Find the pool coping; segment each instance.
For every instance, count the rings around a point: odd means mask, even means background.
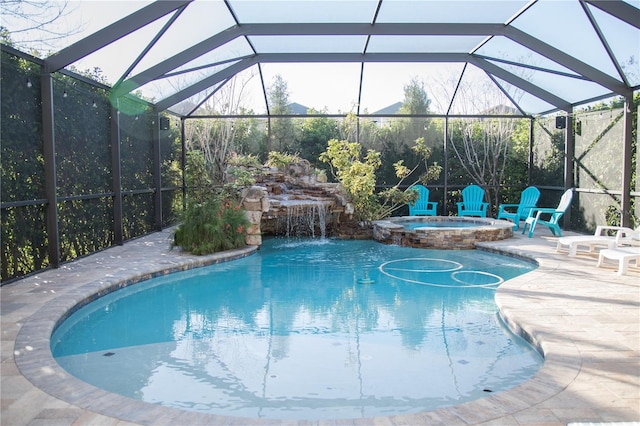
[[[540,264],[536,270],[506,282],[496,291],[496,300],[502,317],[512,330],[529,340],[546,357],[543,366],[532,378],[511,389],[458,405],[424,412],[386,417],[312,421],[285,421],[232,417],[201,413],[166,407],[135,400],[99,389],[72,376],[59,366],[52,356],[49,347],[49,339],[55,327],[79,303],[93,300],[96,294],[121,286],[130,285],[153,276],[192,268],[252,254],[255,247],[206,257],[182,256],[166,265],[141,265],[133,271],[125,268],[107,277],[72,286],[61,295],[45,303],[22,325],[15,339],[14,356],[15,362],[20,371],[35,387],[75,407],[112,418],[137,424],[355,424],[481,424],[495,422],[500,424],[507,419],[514,425],[519,413],[524,413],[562,395],[581,373],[583,355],[575,339],[561,338],[556,331],[531,321],[530,305],[521,296],[547,290],[549,274],[559,274],[568,263],[562,255],[548,253],[550,239],[546,239],[546,253],[513,245],[511,240],[479,244],[478,248],[533,260]],[[625,410],[624,420],[640,419],[639,412]],[[552,306],[546,302],[544,308],[557,322],[552,310],[565,308]],[[634,346],[631,357],[638,365],[638,350]],[[515,239],[526,242],[534,241],[539,245],[541,239]],[[612,274],[612,270],[600,270],[608,275]],[[636,394],[631,402],[640,400]],[[609,284],[617,284],[613,279]],[[638,336],[637,329],[632,334]]]

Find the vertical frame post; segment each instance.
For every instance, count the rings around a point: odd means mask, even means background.
[[[564,187],[565,189],[573,188],[574,184],[574,170],[575,148],[575,136],[573,130],[573,115],[572,110],[568,112],[566,119],[565,139],[564,178]],[[563,228],[570,229],[571,213],[571,207],[569,207],[565,213],[563,219]],[[575,200],[575,193],[574,198]]]
[[[529,120],[529,131],[528,162],[528,168],[527,172],[528,184],[527,186],[531,186],[533,183],[533,167],[534,157],[533,153],[534,141],[534,125],[535,125],[533,116]]]
[[[56,156],[55,139],[53,93],[53,78],[46,60],[41,69],[42,130],[43,130],[43,147],[45,182],[45,190],[47,201],[46,224],[48,243],[48,249],[49,261],[52,267],[57,268],[60,264],[60,243],[58,209]]]
[[[445,118],[443,144],[444,160],[443,158],[444,166],[444,180],[443,209],[442,214],[447,217],[448,213],[447,201],[448,187],[448,145],[449,123],[449,119],[448,114]]]
[[[160,114],[156,113],[152,125],[153,158],[153,171],[155,195],[154,199],[155,221],[155,227],[157,231],[162,231],[162,190],[161,167],[160,128]]]
[[[623,122],[624,120],[623,136],[622,181],[621,217],[621,222],[622,226],[631,227],[631,185],[632,171],[632,147],[633,141],[632,137],[634,108],[633,97],[632,93],[625,97]]]
[[[182,192],[183,198],[182,200],[183,210],[186,209],[186,203],[187,191],[186,180],[187,158],[187,151],[185,133],[186,122],[184,118],[181,118],[181,159],[182,181]]]
[[[113,227],[114,237],[114,243],[118,245],[122,245],[124,240],[122,180],[121,157],[120,119],[120,111],[115,107],[111,105],[111,120],[110,124],[111,128],[112,182],[113,199],[114,221]]]

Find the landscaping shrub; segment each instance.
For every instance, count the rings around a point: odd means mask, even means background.
[[[181,247],[186,251],[198,255],[202,255],[244,247],[247,228],[249,223],[244,211],[237,202],[215,198],[207,201],[188,205],[184,213],[183,221],[175,231],[173,245]]]

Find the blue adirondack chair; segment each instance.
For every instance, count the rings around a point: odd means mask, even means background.
[[[497,219],[507,219],[514,222],[514,230],[518,230],[520,221],[526,220],[529,215],[530,210],[536,206],[541,192],[534,186],[530,186],[521,192],[520,202],[517,204],[500,204]]]
[[[572,189],[567,189],[563,195],[559,203],[557,208],[535,208],[531,209],[523,227],[522,235],[524,234],[528,225],[530,227],[528,236],[532,237],[534,230],[537,225],[543,225],[548,227],[551,231],[553,235],[561,237],[562,233],[559,225],[559,221],[562,217],[571,203],[573,194]],[[548,217],[548,219],[543,219],[543,217]]]
[[[458,212],[458,216],[466,216],[487,217],[487,207],[490,204],[484,201],[484,196],[485,192],[484,189],[477,185],[469,185],[462,190],[462,202],[457,202]]]
[[[419,198],[412,204],[408,204],[409,208],[409,214],[412,216],[437,216],[437,202],[429,202],[429,190],[422,185],[417,185],[413,185],[410,189],[416,190],[419,194]]]

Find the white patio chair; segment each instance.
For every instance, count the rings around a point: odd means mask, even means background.
[[[612,248],[624,245],[640,245],[640,237],[635,236],[640,234],[640,226],[634,230],[628,227],[616,226],[611,226],[599,225],[593,235],[566,236],[558,238],[556,250],[558,253],[566,246],[568,249],[568,255],[572,257],[576,256],[579,247],[588,247],[588,253],[594,252],[596,248]],[[606,231],[616,231],[616,235],[607,235]],[[619,234],[620,236],[619,241],[615,242]]]
[[[607,259],[618,261],[618,275],[627,275],[629,265],[633,262],[635,262],[635,266],[640,266],[640,247],[617,247],[610,249],[604,249],[599,252],[599,257],[597,267],[601,267]]]

